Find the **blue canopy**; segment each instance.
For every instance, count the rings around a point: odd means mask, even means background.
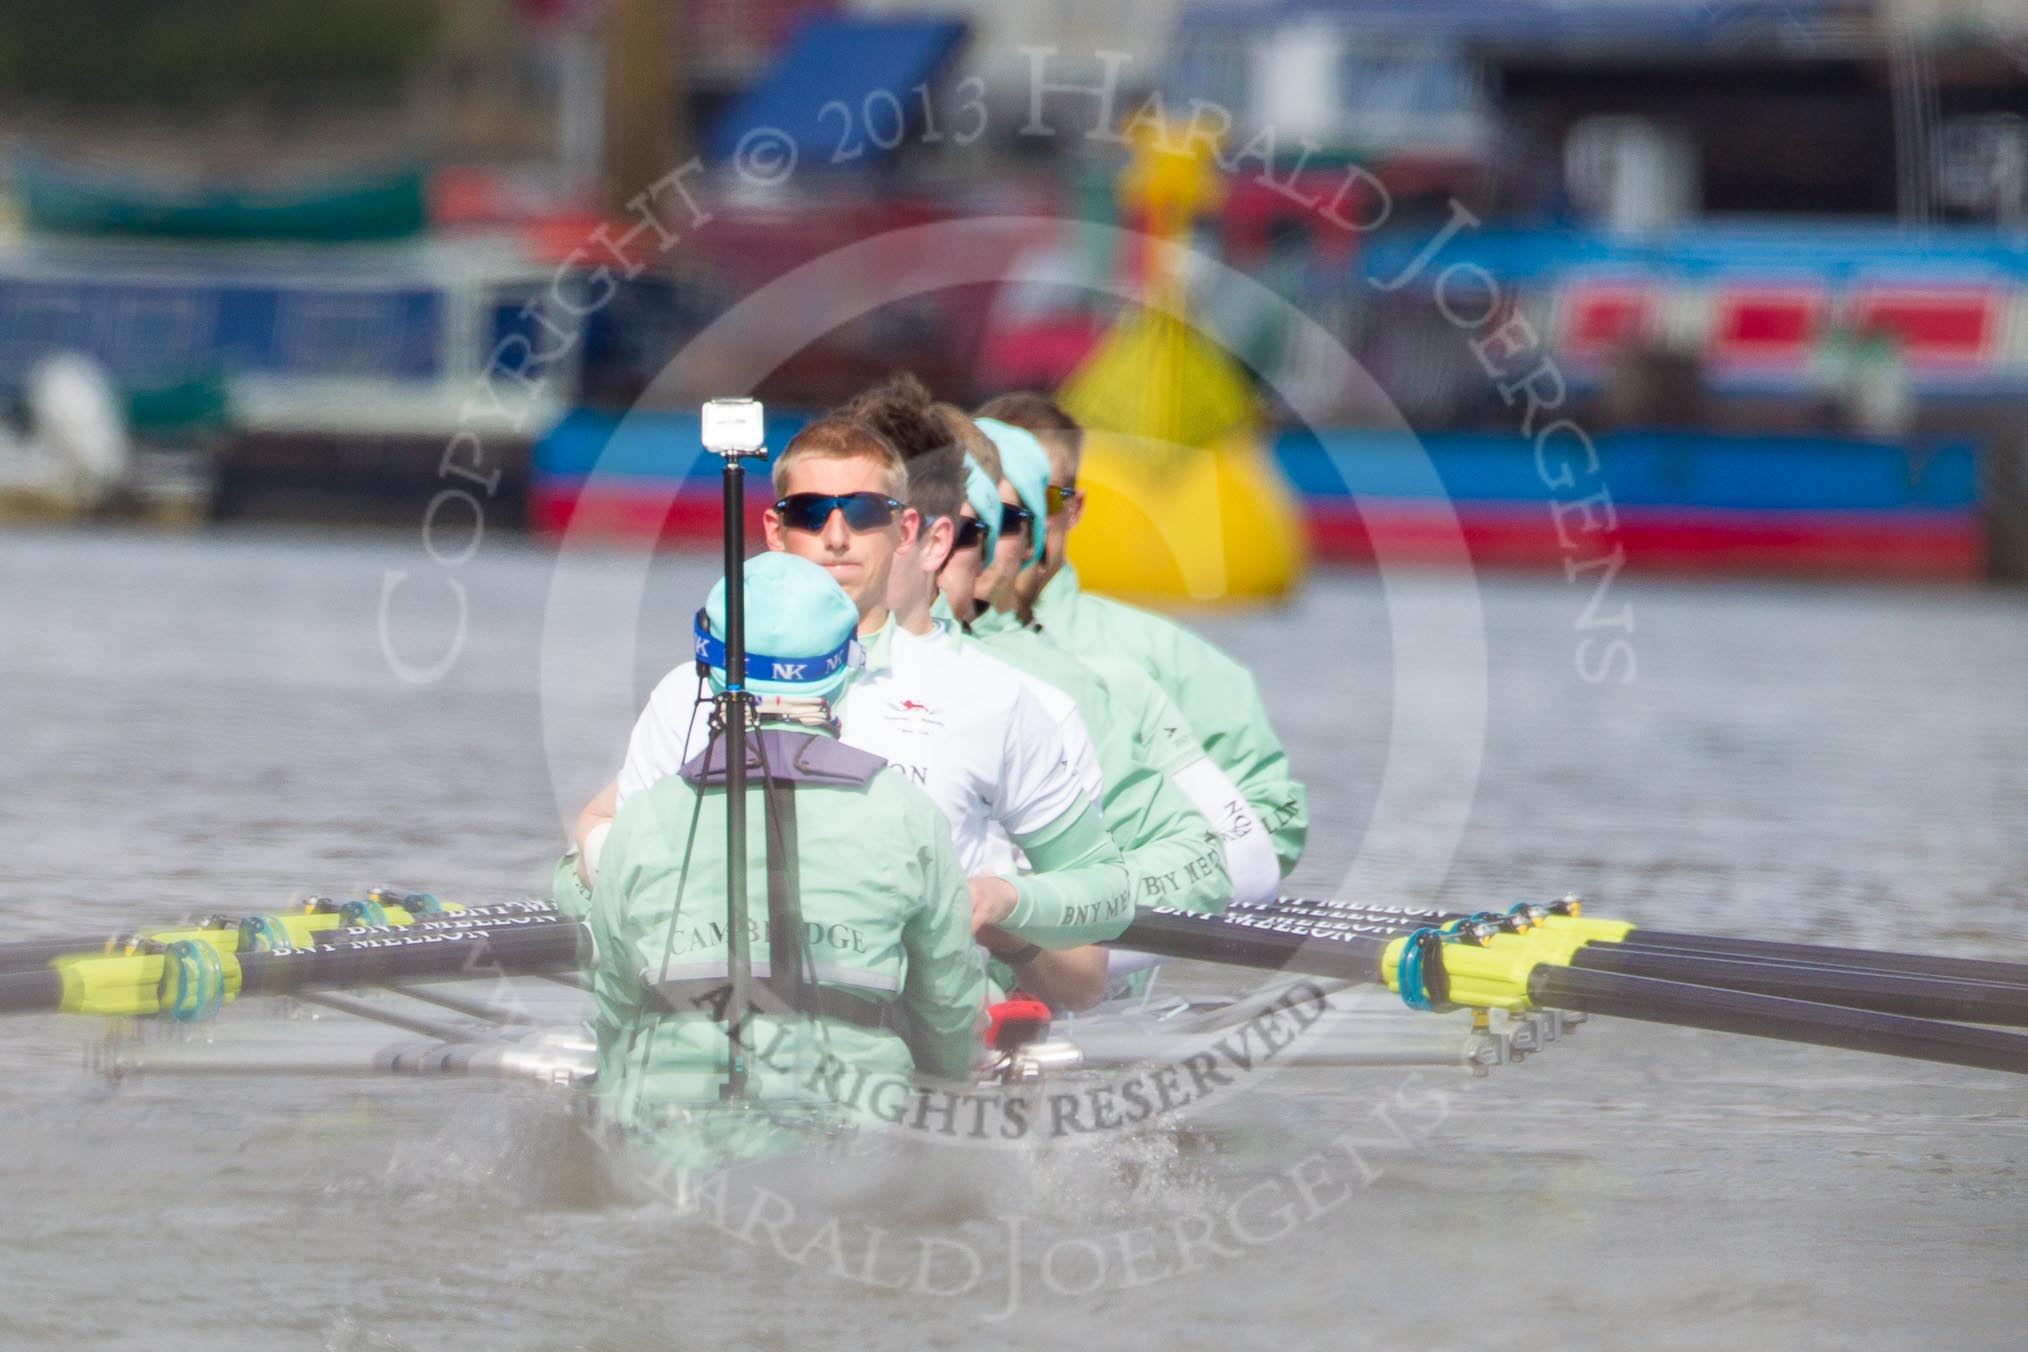
[[[927,80],[965,34],[963,22],[947,19],[814,16],[799,25],[767,72],[717,118],[707,138],[709,156],[721,163],[734,157],[744,137],[766,128],[780,133],[795,146],[800,167],[865,167],[877,163],[914,133],[924,102],[914,88]],[[846,114],[821,112],[833,100],[843,105]]]
[[[1872,13],[1870,0],[1187,0],[1178,23],[1185,35],[1196,29],[1235,30],[1264,34],[1286,24],[1326,21],[1366,35],[1430,38],[1458,43],[1539,48],[1587,44],[1691,45],[1758,28],[1807,26],[1839,15]]]

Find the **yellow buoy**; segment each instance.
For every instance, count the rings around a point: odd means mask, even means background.
[[[1177,143],[1160,124],[1139,119],[1127,129],[1135,154],[1120,183],[1122,199],[1142,209],[1149,238],[1145,257],[1147,305],[1128,308],[1058,391],[1059,401],[1087,430],[1078,481],[1084,492],[1083,524],[1069,536],[1069,555],[1084,585],[1096,591],[1140,599],[1212,602],[1283,597],[1300,584],[1308,554],[1306,526],[1286,482],[1259,440],[1260,413],[1240,365],[1188,320],[1176,253],[1193,214],[1218,197],[1215,162],[1201,137]]]
[[[1086,588],[1124,598],[1208,602],[1274,599],[1292,593],[1303,577],[1308,555],[1307,533],[1296,501],[1256,435],[1244,429],[1204,447],[1153,446],[1118,434],[1095,432],[1086,436],[1078,482],[1084,493],[1083,523],[1069,537],[1069,556]]]

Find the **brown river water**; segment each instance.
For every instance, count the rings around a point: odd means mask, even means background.
[[[1476,1080],[1460,1071],[1308,1070],[1269,1073],[1176,1128],[1073,1148],[957,1152],[722,1194],[715,1215],[613,1198],[566,1095],[527,1084],[372,1075],[152,1075],[111,1085],[82,1066],[91,1020],[11,1017],[0,1050],[0,1348],[628,1349],[1037,1346],[1203,1348],[2018,1348],[2028,1319],[2028,1079],[1599,1020],[1543,1055]],[[1630,569],[1606,603],[1621,625],[1586,628],[1586,594],[1553,577],[1323,574],[1288,608],[1202,617],[1206,632],[1251,663],[1312,798],[1312,845],[1292,891],[1477,906],[1583,891],[1599,912],[1668,927],[2028,959],[2028,597],[1969,590],[1645,579]],[[257,532],[189,537],[19,533],[0,536],[0,914],[10,939],[102,930],[391,883],[476,902],[543,889],[565,813],[613,771],[638,699],[687,648],[688,620],[715,568],[705,559],[569,556],[497,537],[452,568],[426,558],[414,537]],[[248,1004],[208,1031],[217,1048],[317,1034]],[[1581,644],[1613,636],[1630,646],[1605,683],[1587,682]],[[1234,974],[1196,968],[1164,980],[1225,990]]]

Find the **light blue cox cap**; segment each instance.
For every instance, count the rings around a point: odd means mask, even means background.
[[[1026,430],[992,418],[978,418],[975,422],[993,441],[1000,455],[1004,475],[1013,486],[1021,502],[1033,515],[1030,564],[1042,559],[1047,511],[1046,497],[1050,468],[1047,452],[1035,436]]]
[[[859,617],[855,605],[834,579],[819,565],[789,553],[767,552],[746,560],[743,570],[745,593],[746,687],[757,695],[831,698],[848,680],[850,652]],[[723,577],[713,587],[695,622],[695,656],[721,688],[725,683],[724,627],[726,610],[726,586]]]
[[[997,545],[1001,512],[1001,502],[996,484],[973,458],[967,454],[965,461],[965,494],[968,502],[983,524],[984,534],[982,565],[990,563]]]

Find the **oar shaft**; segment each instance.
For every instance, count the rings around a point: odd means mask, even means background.
[[[1465,914],[1433,908],[1421,908],[1337,899],[1280,897],[1268,901],[1232,903],[1227,912],[1339,914],[1373,920],[1386,920],[1410,926],[1435,926],[1460,918]]]
[[[2028,963],[1919,954],[1908,954],[1847,947],[1732,938],[1636,927],[1624,942],[1653,949],[1761,959],[1797,961],[1863,970],[1931,976],[1960,980],[2028,986]]]
[[[1817,1001],[1910,1016],[2028,1027],[2028,984],[1966,980],[1912,971],[1893,971],[1776,957],[1757,950],[1751,956],[1707,954],[1642,942],[1643,931],[1636,931],[1624,941],[1598,940],[1577,948],[1570,962],[1575,966]],[[1248,907],[1250,914],[1293,917],[1310,924],[1391,922],[1403,914],[1393,908],[1365,909],[1349,903],[1289,902]],[[1790,952],[1815,955],[1824,951],[1805,945],[1787,945]],[[1418,918],[1435,919],[1425,911]]]
[[[1165,956],[1287,971],[1367,983],[1384,982],[1383,965],[1389,949],[1402,931],[1375,926],[1363,933],[1291,923],[1249,923],[1245,917],[1205,915],[1142,907],[1124,933],[1111,942],[1117,946]]]
[[[0,1013],[56,1011],[142,1016],[168,1012],[171,968],[181,977],[187,967],[202,984],[185,993],[195,1009],[211,1008],[235,990],[242,995],[271,994],[406,981],[481,978],[576,969],[592,946],[583,922],[545,918],[539,923],[504,923],[493,928],[371,932],[337,943],[234,954],[228,952],[208,961],[192,960],[213,950],[199,942],[190,947],[179,962],[175,953],[78,957],[54,967],[0,974]]]
[[[1529,977],[1529,997],[1538,1006],[2018,1073],[2028,1073],[2028,1037],[2015,1033],[1616,973],[1542,965]]]
[[[64,990],[63,979],[59,973],[45,966],[38,969],[0,973],[0,1013],[19,1013],[54,1011],[60,1009]]]
[[[239,955],[243,994],[279,994],[293,991],[416,980],[472,978],[574,969],[590,949],[589,933],[580,921],[511,927],[446,930]]]
[[[1835,971],[1868,972],[2028,988],[2028,963],[1903,953],[1791,942],[1743,939],[1634,927],[1621,940],[1602,940],[1593,947],[1614,943],[1629,950],[1693,954],[1791,966],[1806,966]],[[1373,905],[1330,899],[1283,898],[1273,902],[1234,905],[1233,909],[1282,914],[1439,925],[1461,918],[1463,913]]]
[[[1569,965],[1586,970],[1617,973],[1790,998],[1913,1017],[2028,1027],[2028,987],[1955,981],[1926,976],[1750,961],[1688,953],[1633,949],[1614,943],[1592,943],[1577,951]]]
[[[125,931],[67,938],[18,941],[0,944],[0,974],[41,968],[60,958],[115,953],[170,930],[180,934],[204,928],[222,941],[233,935],[232,925],[207,927],[194,922],[179,926],[164,925],[141,931]],[[400,928],[472,927],[516,916],[554,916],[556,908],[545,903],[523,901],[423,913]],[[327,920],[327,927],[315,931],[319,943],[339,934],[370,932],[375,926],[338,927],[336,912],[319,914],[319,920]],[[300,911],[271,912],[278,919],[296,922],[309,918]],[[230,918],[235,926],[240,917]]]
[[[312,938],[317,946],[341,945],[405,934],[441,934],[480,929],[496,932],[520,928],[540,928],[573,923],[575,918],[552,908],[483,916],[447,915],[427,918],[403,925],[341,927],[316,932]]]
[[[1854,964],[1816,955],[1822,951],[1807,945],[1793,946],[1811,957],[1786,957],[1762,951],[1727,953],[1645,942],[1636,931],[1621,941],[1601,941],[1598,947],[1667,958],[1707,960],[1782,971],[1804,971],[1872,977],[1904,982],[1934,982],[1946,986],[1963,986],[2010,991],[2028,995],[2028,966],[1994,962],[1995,976],[1975,978],[1949,975],[1920,969],[1898,970],[1874,964]],[[2011,976],[1999,975],[2005,972],[2016,973]]]

